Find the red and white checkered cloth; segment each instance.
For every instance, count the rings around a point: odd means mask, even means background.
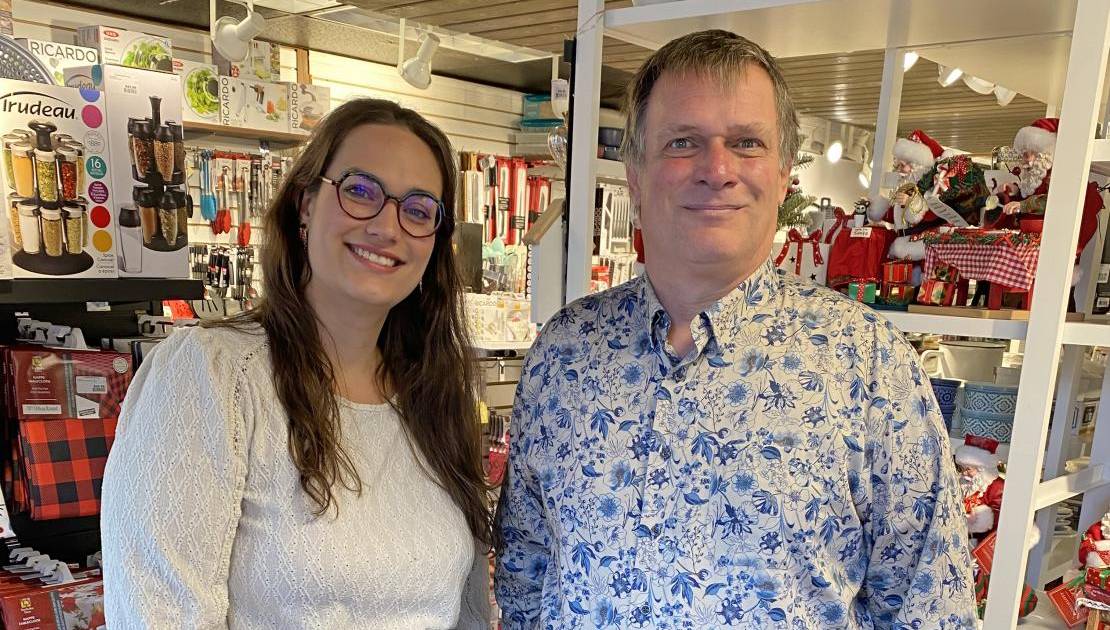
[[[963,278],[995,282],[1007,287],[1026,290],[1031,288],[1035,279],[1039,253],[1039,244],[1016,245],[1001,242],[993,244],[951,243],[927,245],[924,269],[928,271],[934,269],[939,265],[949,264],[957,268]]]

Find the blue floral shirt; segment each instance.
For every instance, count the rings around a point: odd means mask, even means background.
[[[696,349],[679,359],[667,342],[669,319],[645,277],[575,302],[552,318],[529,353],[519,385],[511,429],[510,462],[496,523],[503,540],[497,557],[496,592],[506,628],[821,628],[976,629],[970,553],[957,479],[938,406],[914,352],[898,331],[868,308],[832,292],[777,273],[770,261],[691,324]]]

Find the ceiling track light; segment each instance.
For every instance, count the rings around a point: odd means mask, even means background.
[[[419,39],[419,48],[416,56],[399,63],[398,70],[401,76],[411,85],[419,89],[425,89],[429,87],[431,80],[431,61],[440,43],[440,39],[435,34],[428,32],[422,32]],[[403,57],[406,38],[405,22],[402,18],[400,26],[399,56]]]
[[[830,164],[834,164],[840,160],[843,155],[844,149],[844,145],[838,136],[835,140],[832,131],[832,120],[827,122],[825,136],[828,147],[825,156],[827,160]]]
[[[228,0],[243,6],[247,9],[247,16],[241,21],[229,16],[217,18],[216,0],[210,0],[210,36],[215,50],[224,58],[233,62],[244,62],[250,54],[251,41],[265,29],[265,20],[259,13],[255,12],[253,0]]]

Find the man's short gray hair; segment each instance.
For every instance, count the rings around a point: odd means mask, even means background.
[[[781,167],[785,169],[792,163],[799,148],[798,117],[784,77],[776,61],[765,49],[744,37],[728,31],[716,29],[692,33],[671,41],[654,53],[640,68],[628,86],[624,108],[627,116],[621,152],[624,161],[635,165],[642,162],[645,149],[645,133],[643,122],[648,100],[655,84],[665,72],[680,74],[692,73],[718,80],[723,85],[730,85],[752,65],[758,66],[767,72],[773,84],[780,137],[779,146]]]

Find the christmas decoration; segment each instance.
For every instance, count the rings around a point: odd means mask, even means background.
[[[800,181],[796,175],[798,171],[803,170],[814,161],[814,156],[810,154],[799,154],[794,161],[794,172],[792,176],[791,184],[788,188],[784,199],[778,209],[778,215],[777,224],[779,229],[784,229],[802,226],[806,223],[805,210],[815,203],[816,197],[804,194],[800,186]]]
[[[798,229],[792,228],[788,232],[786,241],[774,261],[776,266],[788,273],[792,274],[819,285],[824,285],[826,281],[827,262],[830,246],[822,242],[823,233],[819,230],[804,237]]]
[[[956,449],[954,456],[956,465],[961,474],[961,486],[969,533],[978,538],[984,537],[995,530],[1001,507],[1004,484],[998,473],[999,458],[996,453],[999,443],[993,439],[967,434],[963,445]]]

